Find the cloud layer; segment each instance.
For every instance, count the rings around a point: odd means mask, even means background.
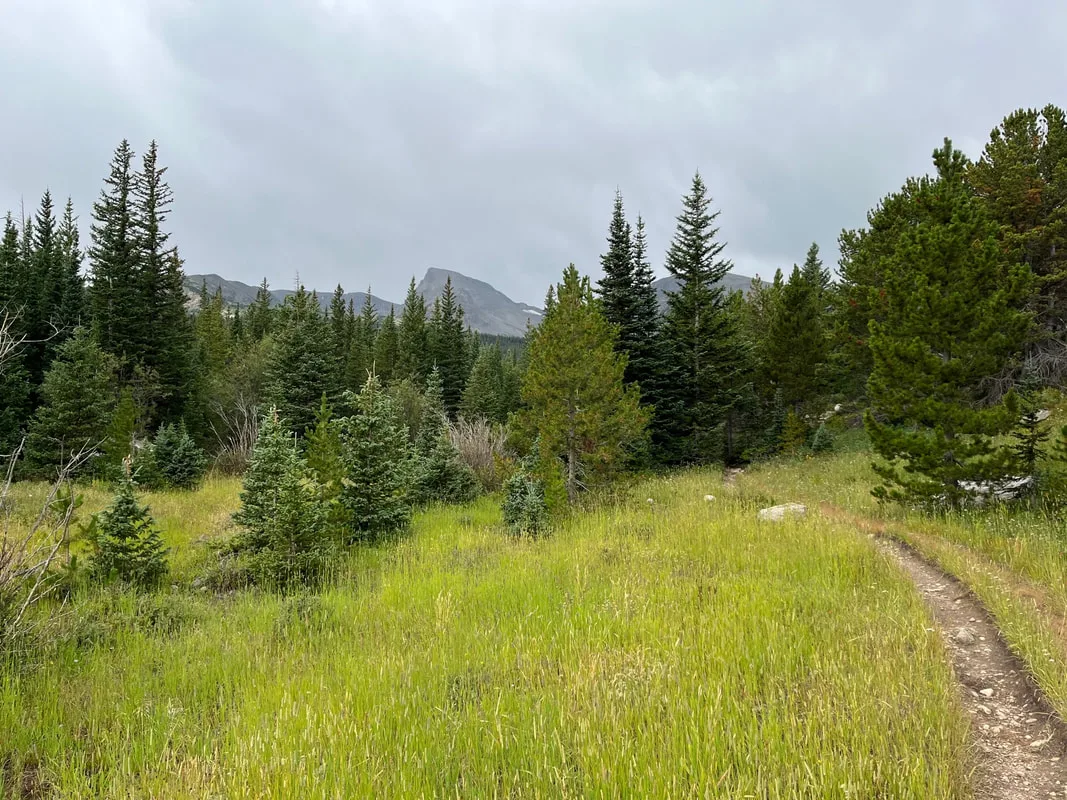
[[[373,286],[377,295],[401,299],[407,280],[431,266],[455,269],[490,282],[517,299],[536,302],[569,261],[596,275],[614,189],[622,188],[630,214],[647,218],[654,262],[662,262],[682,194],[698,167],[710,186],[737,272],[762,275],[799,260],[813,239],[833,262],[839,229],[862,224],[867,209],[909,175],[926,171],[930,153],[945,135],[976,156],[993,126],[1013,108],[1065,102],[1062,45],[1067,5],[1039,0],[1012,9],[998,0],[907,1],[868,10],[846,1],[710,3],[698,0],[220,0],[7,0],[0,21],[0,69],[6,77],[0,143],[0,209],[35,204],[44,188],[73,197],[85,225],[114,146],[125,136],[139,149],[155,137],[177,197],[171,223],[190,272],[214,272],[255,284],[265,275],[278,288],[300,280],[316,288]]]

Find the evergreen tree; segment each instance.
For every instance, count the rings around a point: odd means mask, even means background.
[[[348,514],[350,540],[373,541],[383,534],[406,526],[410,518],[411,458],[406,430],[400,423],[391,399],[383,390],[377,376],[371,375],[355,401],[356,413],[341,420],[342,457],[346,475],[340,497],[341,505]]]
[[[805,261],[801,271],[806,282],[812,287],[820,301],[824,299],[831,286],[831,276],[829,270],[825,268],[819,254],[819,248],[817,243],[812,243],[806,255]]]
[[[92,526],[94,550],[91,565],[92,572],[99,579],[105,581],[116,579],[141,588],[151,588],[158,585],[167,571],[166,551],[148,507],[137,503],[133,481],[128,474],[119,483],[118,491],[109,507],[98,515],[97,524]]]
[[[351,347],[350,334],[352,330],[348,315],[348,306],[344,298],[343,287],[338,283],[332,296],[328,314],[330,325],[331,346],[335,362],[336,379],[339,385],[344,385],[348,357]]]
[[[628,325],[634,318],[635,289],[632,232],[625,218],[622,193],[617,190],[615,197],[607,241],[608,251],[600,257],[604,276],[597,283],[605,319],[620,330],[618,339],[620,351],[629,353]]]
[[[519,425],[530,441],[537,441],[539,458],[543,465],[564,464],[564,483],[569,501],[574,503],[581,488],[606,479],[625,466],[629,454],[643,439],[648,414],[639,407],[639,390],[624,386],[625,356],[615,352],[616,330],[605,320],[593,296],[588,278],[581,278],[573,265],[566,269],[556,291],[550,291],[541,325],[530,333],[529,366],[523,380],[522,393],[526,407],[519,415]]]
[[[323,390],[332,398],[338,397],[343,389],[331,379],[334,374],[334,364],[328,326],[322,317],[318,301],[301,286],[296,293],[286,299],[284,323],[267,367],[266,390],[268,399],[293,426],[298,435],[302,437],[313,424],[316,409]]]
[[[31,388],[29,376],[23,366],[22,353],[17,351],[7,357],[0,366],[0,459],[14,452],[21,441],[24,427],[30,412],[30,394]],[[0,308],[0,320],[3,316],[3,312]]]
[[[670,293],[664,330],[665,340],[664,362],[668,369],[663,382],[668,391],[666,407],[670,412],[657,418],[657,425],[662,427],[674,461],[707,460],[719,452],[723,441],[722,431],[737,400],[736,389],[742,382],[743,355],[738,346],[738,335],[726,311],[721,280],[731,266],[721,255],[725,245],[717,241],[718,229],[713,225],[720,212],[709,213],[711,200],[698,173],[694,178],[690,192],[683,200],[683,207],[667,258],[667,269],[678,282],[678,289]],[[727,450],[725,458],[731,461],[735,455]]]
[[[398,339],[395,315],[395,309],[391,308],[389,313],[382,321],[375,342],[375,351],[374,361],[376,371],[384,385],[390,383],[395,376],[395,369],[398,353]]]
[[[811,283],[811,276],[818,281],[818,272],[809,270],[806,264],[804,273],[795,265],[789,280],[778,296],[778,304],[769,321],[764,353],[766,366],[772,388],[781,390],[783,401],[798,414],[803,404],[810,403],[818,398],[821,390],[821,369],[826,357],[819,283]]]
[[[125,461],[133,456],[134,441],[137,430],[138,411],[131,388],[125,387],[120,393],[105,440],[103,444],[97,466],[99,472],[106,476],[114,477],[121,474]]]
[[[369,286],[359,315],[354,321],[346,373],[345,386],[351,390],[365,385],[368,375],[375,371],[374,357],[375,343],[377,336],[379,321],[371,297]]]
[[[279,515],[284,498],[281,490],[287,474],[297,469],[299,453],[288,423],[280,417],[276,408],[271,408],[261,421],[256,442],[244,479],[240,496],[241,506],[234,516],[234,521],[246,530],[242,538],[242,547],[255,551],[265,548],[268,543],[267,533],[271,519]]]
[[[338,530],[344,525],[342,509],[338,501],[345,476],[344,464],[342,458],[340,428],[325,394],[323,394],[315,420],[314,428],[307,434],[306,460],[311,474],[321,488],[322,498],[329,508],[332,527]]]
[[[53,317],[60,334],[50,343],[57,347],[69,337],[74,328],[87,321],[85,302],[85,287],[81,272],[83,258],[76,218],[74,214],[72,201],[68,198],[58,232],[59,268],[56,283],[56,293],[57,299]]]
[[[421,383],[428,371],[429,358],[426,320],[427,312],[424,297],[417,292],[415,281],[412,277],[404,304],[397,332],[397,360],[394,377],[398,379],[409,379]]]
[[[313,582],[320,577],[333,548],[327,523],[326,508],[318,486],[312,479],[286,423],[280,419],[276,409],[271,409],[262,422],[241,495],[241,507],[233,518],[244,530],[235,543],[236,550],[251,554],[253,577],[262,582],[268,582],[283,588],[301,583]]]
[[[102,349],[120,359],[137,354],[144,313],[140,307],[141,295],[138,289],[139,258],[138,233],[134,215],[134,175],[132,169],[133,151],[125,139],[116,151],[100,197],[93,207],[92,244],[89,250],[92,277],[89,294],[95,336]]]
[[[247,326],[250,339],[255,342],[261,341],[272,332],[274,315],[271,306],[271,297],[268,281],[264,278],[257,291],[256,297],[248,310]]]
[[[1008,261],[997,238],[997,229],[962,181],[963,156],[948,143],[933,154],[940,176],[920,180],[914,194],[927,219],[899,236],[895,252],[884,264],[885,311],[883,320],[871,323],[871,348],[874,364],[867,390],[872,404],[865,421],[876,453],[884,460],[874,466],[884,483],[874,491],[877,497],[908,502],[958,504],[968,497],[966,481],[997,481],[1009,475],[1012,465],[1011,450],[994,439],[1011,429],[1017,416],[1014,395],[998,401],[988,393],[989,380],[1002,374],[1020,351],[1030,330],[1031,318],[1021,308],[1029,290],[1030,276],[1026,267]]]
[[[14,313],[20,310],[21,304],[21,280],[19,254],[19,232],[11,213],[7,212],[5,219],[3,236],[0,240],[0,310],[6,310],[10,313]]]
[[[152,453],[154,466],[166,487],[181,489],[191,489],[196,487],[202,479],[207,469],[207,457],[190,436],[183,420],[176,425],[172,423],[161,425],[153,442]]]
[[[458,414],[465,384],[468,367],[468,359],[465,335],[464,313],[455,296],[450,275],[446,280],[443,293],[434,304],[434,309],[430,324],[429,339],[432,362],[436,365],[440,373],[443,387],[445,409],[450,418]]]
[[[503,392],[505,379],[503,359],[499,346],[482,347],[472,370],[464,391],[460,409],[463,417],[469,420],[483,418],[498,422],[506,421]]]
[[[1000,239],[1014,259],[1029,267],[1035,278],[1035,286],[1028,307],[1035,315],[1034,339],[1028,346],[1029,369],[1048,383],[1058,383],[1067,372],[1067,360],[1063,358],[1067,343],[1067,117],[1062,109],[1049,104],[1043,110],[1021,109],[1012,113],[993,131],[980,159],[969,167],[966,178],[985,208],[1000,227]]]
[[[27,445],[28,460],[35,473],[43,475],[66,462],[83,448],[96,448],[105,441],[116,404],[114,359],[98,347],[87,330],[79,327],[70,339],[60,347],[41,387],[42,404],[38,409],[30,426]]]
[[[436,442],[445,431],[448,423],[447,414],[444,406],[443,385],[439,371],[435,366],[427,377],[422,406],[423,410],[418,432],[415,442],[417,453],[428,453],[434,446]]]

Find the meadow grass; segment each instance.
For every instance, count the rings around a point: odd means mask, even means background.
[[[386,545],[353,551],[319,595],[284,597],[252,590],[219,597],[180,588],[145,597],[97,591],[76,600],[61,636],[34,670],[0,671],[0,763],[30,765],[62,797],[612,797],[835,798],[967,796],[966,724],[957,705],[954,681],[918,596],[906,580],[848,527],[817,519],[775,526],[755,523],[755,504],[741,499],[703,500],[721,484],[717,473],[691,473],[644,483],[630,501],[575,515],[544,540],[513,540],[503,532],[494,500],[418,514],[410,534]],[[203,534],[226,527],[216,515],[236,504],[236,484],[214,483],[198,493],[152,498],[177,559]]]
[[[742,496],[757,497],[766,502],[802,501],[817,509],[822,502],[874,521],[888,534],[898,537],[967,585],[995,618],[1007,642],[1025,663],[1060,716],[1067,718],[1067,526],[1062,513],[1004,505],[958,513],[926,514],[876,502],[869,492],[879,481],[870,464],[874,454],[864,449],[858,432],[843,452],[827,456],[781,459],[752,467],[738,479],[737,490]]]

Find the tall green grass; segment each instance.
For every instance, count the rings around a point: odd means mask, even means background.
[[[146,598],[95,592],[76,601],[61,638],[36,671],[5,670],[0,678],[0,760],[33,764],[62,797],[502,797],[949,798],[966,796],[965,724],[957,706],[954,683],[916,593],[861,536],[818,519],[772,526],[755,523],[756,505],[740,500],[703,501],[721,485],[718,474],[694,473],[646,483],[620,506],[576,515],[549,538],[529,542],[506,537],[494,501],[420,514],[408,536],[385,546],[354,551],[321,595],[288,598],[252,591],[220,597],[179,589]],[[153,500],[177,556],[193,546],[221,484],[187,495]],[[181,519],[200,520],[190,532]]]

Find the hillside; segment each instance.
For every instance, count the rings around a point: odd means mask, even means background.
[[[722,281],[727,293],[738,291],[748,292],[753,278],[746,276],[727,272]],[[678,281],[672,275],[656,280],[653,284],[657,291],[661,308],[665,308],[667,304],[667,292],[677,291]]]
[[[213,293],[221,287],[223,300],[227,306],[247,307],[255,300],[258,290],[258,286],[252,286],[239,281],[228,280],[216,274],[190,274],[185,277],[184,284],[189,301],[189,308],[198,307],[201,287],[206,282],[209,293]],[[295,290],[287,289],[270,289],[272,305],[281,305],[287,297],[295,294]],[[372,302],[379,316],[388,314],[392,303],[381,298],[371,295]],[[345,302],[352,301],[357,309],[362,306],[367,296],[366,292],[349,292],[344,294]],[[333,290],[320,291],[319,296],[320,303],[325,309],[329,305]]]

